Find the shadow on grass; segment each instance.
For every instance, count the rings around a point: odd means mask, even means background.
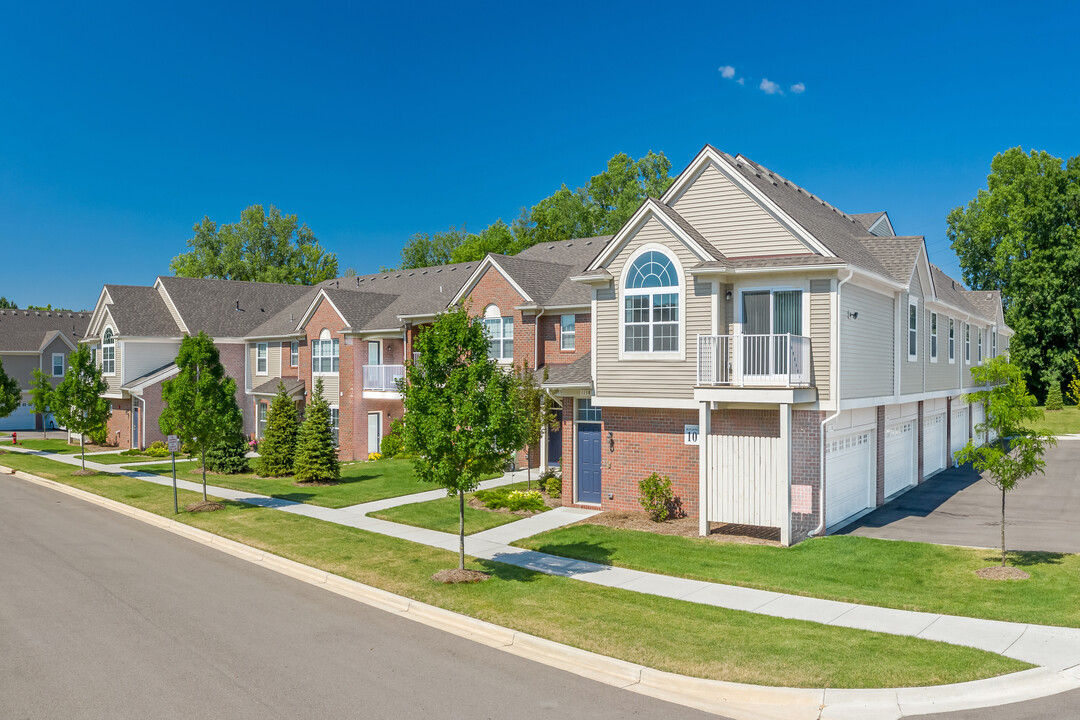
[[[1029,567],[1041,565],[1060,565],[1065,557],[1064,553],[1041,551],[1006,551],[1007,564],[1018,567]],[[1000,553],[982,558],[992,565],[999,565],[1001,560]]]
[[[604,565],[610,565],[614,551],[608,547],[594,542],[554,542],[545,544],[537,548],[533,548],[536,552]]]

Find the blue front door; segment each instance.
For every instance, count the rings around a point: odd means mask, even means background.
[[[601,503],[601,468],[602,438],[601,425],[597,423],[579,423],[577,427],[577,463],[578,501],[585,503]]]

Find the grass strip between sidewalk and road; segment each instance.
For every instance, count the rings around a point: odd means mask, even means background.
[[[790,548],[720,542],[580,523],[522,539],[513,545],[555,555],[660,574],[867,605],[1025,623],[1080,627],[1080,556],[1058,553],[1010,552],[1010,563],[1027,571],[1032,578],[1021,581],[996,581],[977,578],[975,570],[1000,563],[999,551],[838,535],[812,539]]]
[[[457,565],[454,553],[279,511],[226,501],[226,510],[210,513],[180,513],[177,521],[379,588],[543,638],[674,673],[744,683],[798,687],[865,688],[937,685],[985,678],[1029,668],[1027,664],[984,651],[937,642],[752,614],[594,585],[488,561],[470,560],[469,567],[491,573],[492,579],[475,585],[444,585],[430,580],[434,572]],[[72,476],[74,468],[47,459],[9,454],[0,456],[1,463],[164,516],[172,516],[172,489],[120,475]],[[181,504],[199,499],[198,493],[181,491]]]
[[[372,517],[402,524],[456,534],[459,530],[459,499],[455,496],[418,503],[404,505],[368,513]],[[465,533],[469,535],[520,520],[527,516],[470,507],[468,503],[475,493],[465,493]],[[510,490],[526,490],[527,482],[519,482],[505,487]]]

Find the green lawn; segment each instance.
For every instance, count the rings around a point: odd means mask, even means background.
[[[1080,407],[1067,405],[1061,411],[1045,411],[1043,407],[1038,408],[1044,411],[1044,416],[1042,420],[1035,423],[1033,427],[1041,432],[1054,435],[1071,434],[1080,433]]]
[[[459,531],[459,500],[455,497],[446,497],[430,501],[405,505],[369,513],[373,517],[394,522],[455,534]],[[525,516],[470,507],[466,504],[465,511],[465,533],[469,535],[520,520]],[[513,489],[525,489],[528,483],[522,482],[508,486]],[[472,498],[473,493],[466,493],[466,503]]]
[[[178,520],[307,564],[428,603],[542,637],[663,670],[714,679],[757,684],[831,688],[919,686],[966,681],[1026,669],[1029,665],[987,652],[913,638],[860,631],[717,608],[555,577],[493,562],[470,560],[468,566],[492,573],[492,580],[475,585],[450,586],[432,582],[430,576],[437,570],[455,566],[457,554],[287,513],[229,502],[224,512],[180,514]],[[37,458],[5,454],[0,461],[163,515],[172,516],[172,489],[121,476],[72,477],[72,467]],[[181,503],[190,503],[200,496],[182,491]]]
[[[35,433],[36,439],[32,439],[23,434],[19,440],[18,445],[27,449],[52,452],[62,454],[78,454],[81,450],[79,444],[69,445],[65,439],[61,438],[57,438],[41,439],[39,432]]]
[[[879,606],[1018,622],[1080,627],[1080,556],[1051,553],[1013,553],[1011,561],[1031,574],[1031,579],[1022,582],[981,580],[973,571],[1000,562],[996,551],[846,536],[813,539],[790,548],[725,543],[612,528],[591,524],[577,524],[524,539],[515,545],[566,557],[694,579]]]
[[[227,475],[207,474],[208,484],[332,508],[339,508],[371,501],[437,489],[438,485],[417,482],[410,460],[383,460],[375,462],[360,462],[343,464],[341,482],[333,486],[295,486],[292,478],[258,478],[253,474]],[[177,463],[177,478],[201,483],[202,477],[196,460]],[[171,477],[171,462],[158,465],[141,466],[130,469],[159,474]]]
[[[153,461],[169,463],[171,462],[169,458],[154,457],[145,455],[123,455],[119,453],[109,453],[100,455],[88,456],[88,460],[98,463],[109,465],[121,465]],[[177,462],[178,471],[182,463],[188,456],[178,453]]]

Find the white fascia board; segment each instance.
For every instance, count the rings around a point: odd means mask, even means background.
[[[836,264],[811,265],[805,266],[784,266],[752,268],[718,268],[688,269],[688,273],[693,276],[745,275],[751,275],[787,273],[810,274],[816,271],[826,271],[827,277],[835,277],[834,271],[847,268],[847,263],[840,262]]]
[[[572,279],[582,282],[589,282],[589,271],[602,268],[621,252],[626,241],[651,217],[657,219],[674,237],[682,242],[703,262],[716,260],[715,258],[691,238],[656,205],[656,200],[649,197],[611,240],[600,255],[592,261],[584,273]]]
[[[141,394],[142,390],[151,385],[163,380],[174,376],[179,373],[179,368],[175,366],[168,368],[140,381],[136,384],[126,387],[121,388],[130,393],[137,393]]]
[[[409,323],[416,324],[419,322],[427,322],[436,320],[440,313],[419,313],[421,314],[398,315],[398,320],[404,323],[408,322]]]
[[[389,339],[399,339],[404,331],[402,326],[397,328],[390,328],[366,330],[350,330],[344,331],[340,334],[361,339],[380,339],[384,338]]]
[[[284,342],[292,341],[306,337],[306,334],[302,333],[294,333],[290,334],[265,336],[246,336],[238,341],[244,343],[257,341],[262,342],[269,342],[277,340]]]
[[[599,407],[618,407],[672,409],[698,409],[698,402],[692,399],[673,399],[603,396],[594,395],[591,399],[592,404]]]
[[[87,327],[87,335],[100,334],[100,328],[97,327],[104,319],[108,297],[106,288],[104,284]]]
[[[10,351],[0,350],[0,358],[7,356],[38,356],[42,354],[40,350],[32,351]]]
[[[552,312],[567,314],[570,312],[579,313],[591,312],[591,305],[587,304],[576,304],[574,305],[549,305],[527,306],[519,306],[514,309],[521,310],[543,310],[545,313]]]
[[[172,308],[176,315],[180,320],[180,328],[184,333],[191,334],[188,326],[177,306],[173,301],[159,275],[155,281],[154,286],[159,292],[163,294],[165,302]]]
[[[875,273],[851,266],[853,277],[861,280],[857,284],[879,292],[885,292],[891,296],[895,291],[908,292],[908,286]]]

